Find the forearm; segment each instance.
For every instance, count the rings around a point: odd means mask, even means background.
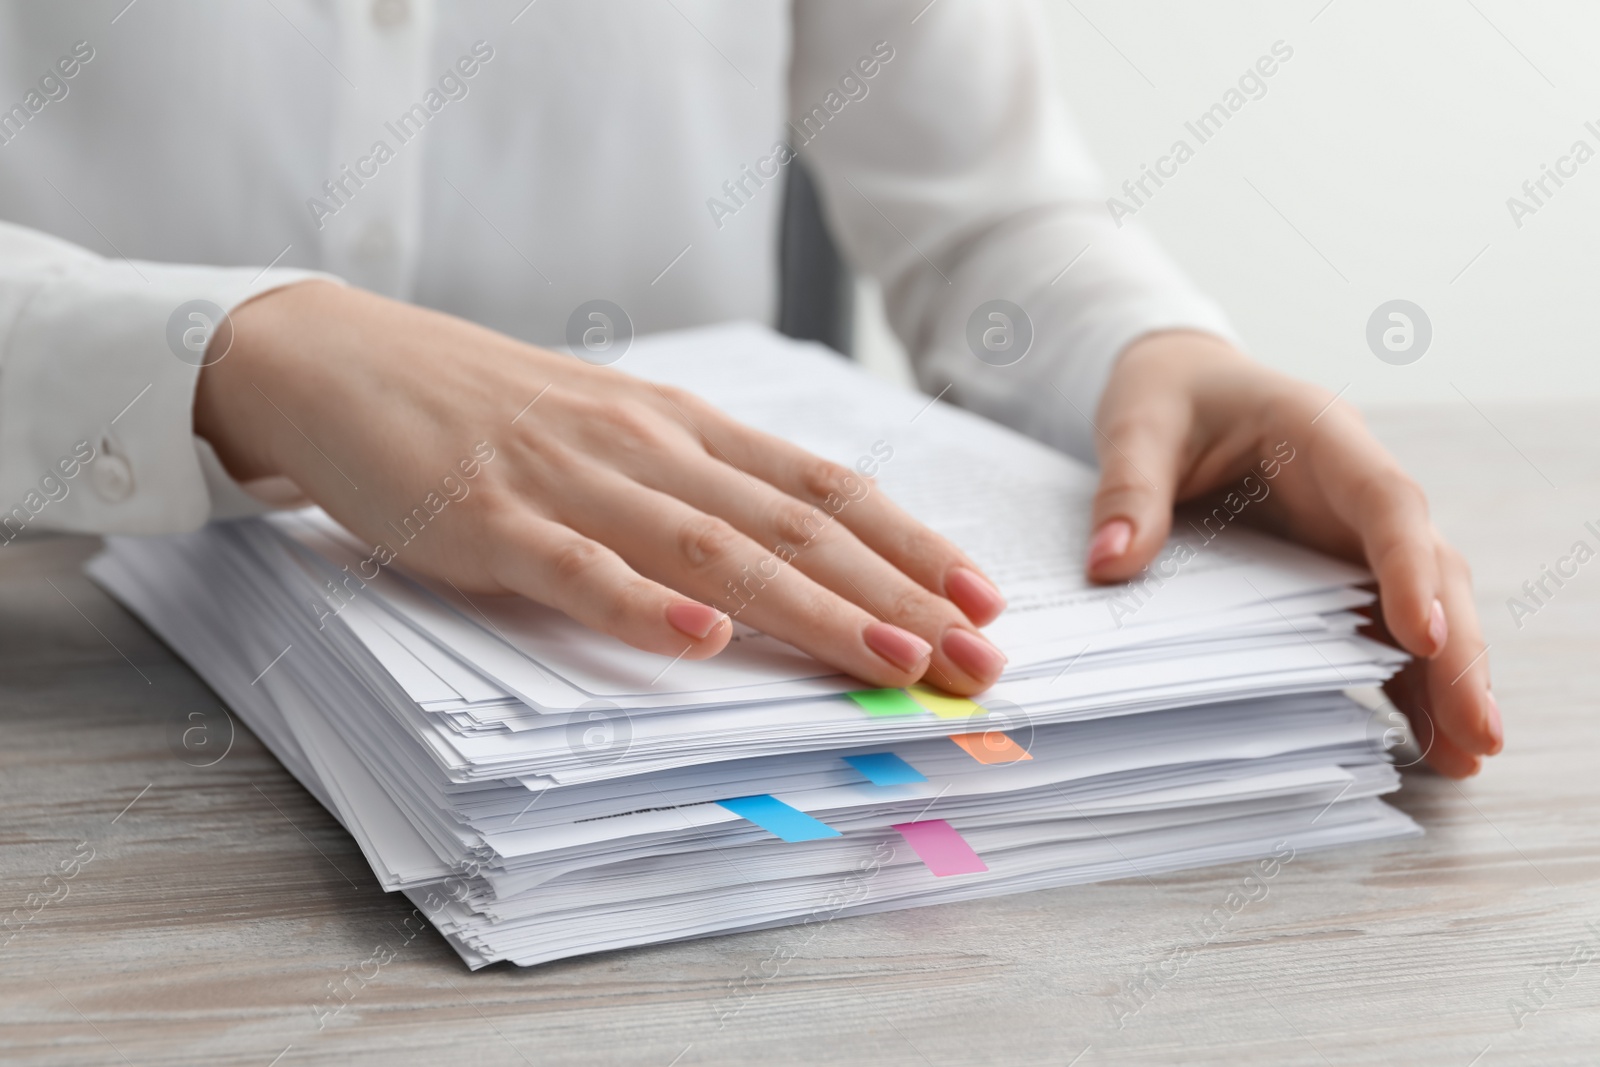
[[[107,532],[153,533],[193,528],[212,514],[212,496],[192,428],[191,411],[202,355],[185,345],[195,327],[184,311],[198,301],[222,311],[255,294],[307,276],[305,272],[203,267],[106,259],[59,240],[19,227],[0,224],[0,481],[0,506],[13,520],[5,525],[5,541],[27,528]],[[208,322],[221,316],[207,311]]]
[[[976,5],[933,5],[918,17],[914,47],[898,6],[825,2],[797,7],[792,97],[798,117],[815,100],[853,86],[857,98],[799,149],[817,177],[835,233],[853,265],[882,281],[890,323],[911,354],[921,386],[1085,458],[1092,458],[1094,434],[1088,423],[1113,360],[1135,338],[1160,330],[1186,328],[1230,336],[1227,321],[1136,225],[1119,226],[1107,211],[1102,180],[1062,106],[1037,4],[1006,0]],[[1025,356],[974,351],[996,299],[1022,308],[1014,327],[1033,336]],[[866,72],[845,85],[840,71]]]
[[[1093,460],[1098,438],[1091,421],[1116,359],[1137,339],[1160,332],[1182,330],[1210,334],[1226,344],[1233,332],[1220,309],[1197,291],[1142,230],[1112,228],[1098,206],[1075,202],[984,235],[943,271],[949,282],[920,275],[908,282],[901,300],[901,316],[930,322],[914,354],[919,384],[933,394],[949,386],[947,398],[1086,460]],[[1014,306],[999,312],[1017,318],[1016,336],[1029,338],[1027,351],[989,352],[983,347],[983,330],[997,298]]]

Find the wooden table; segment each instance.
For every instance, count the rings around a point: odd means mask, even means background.
[[[1600,717],[1600,561],[1591,563],[1518,630],[1505,600],[1600,520],[1597,408],[1474,410],[1464,405],[1386,413],[1373,424],[1430,489],[1439,523],[1475,563],[1509,747],[1480,778],[1461,785],[1412,771],[1396,801],[1428,829],[1425,839],[1298,856],[1207,946],[1197,924],[1244,879],[1241,865],[825,923],[777,974],[763,961],[801,935],[779,930],[622,952],[521,970],[506,965],[471,974],[431,929],[411,942],[349,1006],[319,1029],[315,1006],[380,943],[396,945],[408,904],[377,889],[355,844],[247,732],[216,766],[193,767],[175,757],[169,737],[192,713],[215,714],[215,697],[161,645],[78,573],[96,543],[87,537],[20,541],[0,549],[0,908],[24,907],[31,892],[55,896],[0,949],[0,1061],[48,1064],[566,1064],[859,1063],[923,1065],[1054,1063],[1446,1064],[1455,1067],[1600,1062]],[[1113,1006],[1129,984],[1185,948],[1197,948],[1178,974],[1145,981],[1149,1002],[1119,1029]],[[45,882],[64,862],[75,878]]]

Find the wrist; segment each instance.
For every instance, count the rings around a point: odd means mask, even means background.
[[[1221,336],[1200,331],[1183,329],[1154,332],[1140,336],[1128,344],[1119,355],[1115,370],[1143,383],[1160,382],[1164,387],[1182,389],[1199,404],[1252,409],[1262,405],[1269,406],[1307,388],[1304,384],[1260,363]]]
[[[1332,427],[1338,420],[1317,421],[1336,398],[1332,392],[1261,364],[1218,335],[1176,330],[1144,335],[1129,344],[1119,357],[1107,395],[1123,403],[1158,395],[1179,397],[1196,425],[1207,435],[1236,433],[1253,428],[1269,436]],[[1108,417],[1103,398],[1102,420]]]
[[[346,287],[318,279],[272,289],[237,306],[228,314],[232,326],[228,350],[202,368],[196,386],[193,415],[195,433],[209,442],[230,475],[241,482],[282,475],[277,442],[283,431],[294,432],[286,417],[261,400],[263,396],[278,404],[276,383],[285,381],[293,361],[314,355],[301,332],[342,298]]]
[[[1164,372],[1187,378],[1214,374],[1220,371],[1234,372],[1262,368],[1230,342],[1218,335],[1198,330],[1184,329],[1170,329],[1143,334],[1128,343],[1117,357],[1117,366],[1132,365],[1139,367],[1158,366]]]

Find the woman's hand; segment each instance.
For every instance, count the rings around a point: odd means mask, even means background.
[[[238,480],[285,476],[358,537],[396,546],[396,528],[430,497],[441,501],[452,486],[469,485],[397,552],[402,565],[472,592],[525,595],[643,650],[698,659],[716,655],[731,638],[729,614],[875,686],[904,686],[923,679],[955,693],[974,694],[996,681],[1005,657],[977,631],[1005,606],[999,593],[962,552],[900,510],[862,476],[732,420],[689,394],[521,343],[458,319],[329,283],[311,282],[273,291],[234,311],[232,349],[200,375],[194,425]],[[486,440],[494,455],[465,483],[458,465]]]
[[[1408,715],[1433,767],[1452,777],[1468,777],[1503,746],[1502,728],[1472,597],[1470,572],[1462,556],[1432,527],[1424,494],[1366,429],[1358,414],[1325,391],[1263,368],[1217,337],[1177,331],[1147,335],[1121,354],[1097,411],[1101,475],[1087,570],[1096,581],[1129,579],[1155,558],[1170,530],[1173,504],[1230,488],[1287,441],[1297,457],[1283,467],[1270,496],[1244,513],[1294,541],[1368,566],[1378,578],[1382,624],[1395,643],[1418,658],[1385,687],[1391,698]]]

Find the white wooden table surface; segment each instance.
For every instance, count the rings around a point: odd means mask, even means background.
[[[1411,771],[1396,802],[1427,827],[1425,839],[1298,856],[1208,945],[1197,924],[1244,880],[1245,864],[827,923],[813,935],[780,930],[621,952],[523,970],[505,965],[470,974],[432,930],[406,943],[399,929],[409,905],[378,890],[353,842],[247,732],[215,767],[188,767],[168,746],[174,725],[217,706],[211,693],[155,639],[78,573],[92,538],[36,540],[0,547],[0,915],[68,887],[0,945],[0,1061],[35,1064],[559,1064],[601,1062],[658,1067],[735,1063],[1012,1064],[1439,1064],[1453,1067],[1600,1062],[1600,615],[1600,560],[1589,564],[1535,615],[1514,626],[1505,600],[1600,521],[1600,410],[1458,406],[1390,412],[1371,421],[1431,490],[1438,522],[1475,563],[1509,747],[1480,778],[1461,785]],[[399,954],[320,1030],[315,1006],[380,944]],[[1113,1005],[1148,967],[1149,1002],[1119,1029]],[[46,874],[91,853],[68,883],[45,882]],[[1171,977],[1158,965],[1191,948],[1194,955]],[[774,949],[803,945],[774,975]]]

